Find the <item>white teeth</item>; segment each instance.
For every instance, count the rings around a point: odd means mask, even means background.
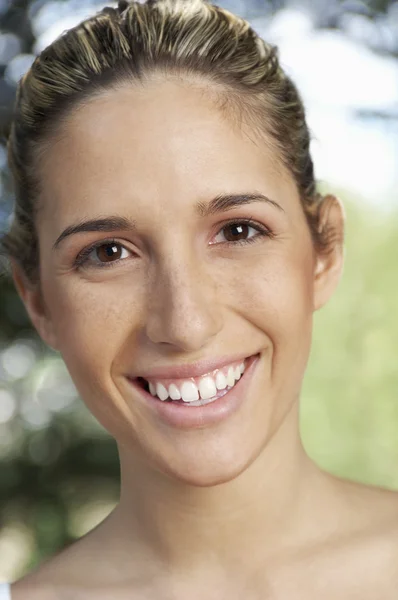
[[[235,372],[233,367],[231,365],[228,370],[227,380],[227,384],[230,388],[231,387],[234,385],[235,381]]]
[[[184,402],[188,402],[195,401],[199,399],[199,394],[197,386],[193,382],[189,381],[186,381],[182,384],[181,389],[181,395],[182,399]]]
[[[181,399],[181,395],[179,390],[177,386],[175,384],[171,384],[169,387],[169,395],[172,400],[179,400]]]
[[[217,370],[215,378],[209,375],[202,377],[199,381],[198,386],[192,381],[184,381],[180,387],[173,383],[168,386],[168,390],[162,383],[153,383],[149,382],[149,391],[154,396],[158,396],[161,401],[165,401],[169,398],[172,400],[181,400],[195,404],[199,399],[203,400],[207,400],[216,396],[218,390],[223,390],[234,387],[236,381],[239,381],[245,371],[245,365],[243,361],[237,366],[228,368],[227,375],[221,370]]]
[[[168,397],[169,395],[167,390],[162,384],[158,383],[156,385],[156,393],[160,400],[165,401]]]
[[[199,383],[199,387],[200,397],[203,399],[207,399],[211,398],[216,395],[217,391],[216,385],[212,377],[208,376],[207,376],[203,378],[202,378]]]
[[[227,386],[227,380],[225,376],[222,372],[223,371],[218,371],[216,375],[215,383],[218,390],[222,390],[226,388]]]

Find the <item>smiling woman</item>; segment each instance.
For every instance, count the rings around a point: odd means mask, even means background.
[[[117,442],[121,468],[120,502],[100,526],[11,586],[13,600],[77,597],[82,600],[142,598],[278,599],[395,598],[398,581],[397,496],[392,492],[351,483],[322,472],[304,453],[298,425],[299,397],[311,343],[313,313],[327,302],[338,284],[343,264],[343,209],[337,198],[317,193],[303,104],[294,85],[279,66],[276,49],[260,39],[245,21],[205,1],[151,0],[110,7],[62,35],[38,57],[20,83],[8,147],[16,194],[15,217],[1,244],[11,263],[13,279],[32,321],[43,341],[59,351],[86,406]]]

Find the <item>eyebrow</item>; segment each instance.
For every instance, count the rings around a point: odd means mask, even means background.
[[[283,212],[285,211],[278,203],[261,193],[253,192],[255,193],[233,194],[220,194],[207,203],[200,200],[196,205],[196,211],[201,217],[205,217],[222,212],[224,212],[239,207],[243,205],[255,202],[264,202],[270,204]]]
[[[261,193],[253,192],[255,193],[233,194],[220,194],[207,203],[203,201],[196,202],[195,211],[202,218],[237,208],[244,205],[255,202],[264,202],[271,205],[281,211],[285,212],[281,205]],[[136,227],[136,222],[129,218],[118,216],[111,216],[107,217],[82,221],[67,227],[58,237],[53,245],[53,249],[57,249],[61,242],[67,237],[78,233],[99,231],[108,232],[134,230]]]

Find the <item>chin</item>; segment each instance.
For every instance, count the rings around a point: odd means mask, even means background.
[[[228,449],[218,444],[213,451],[210,448],[199,456],[193,449],[182,455],[180,453],[172,458],[171,453],[167,456],[163,455],[161,460],[157,457],[155,468],[174,481],[188,486],[199,487],[211,487],[232,481],[239,477],[242,473],[246,471],[256,459],[260,451],[255,451],[254,447],[246,448],[242,444],[234,445]]]

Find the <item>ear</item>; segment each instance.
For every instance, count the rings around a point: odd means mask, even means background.
[[[40,283],[34,283],[30,281],[21,267],[12,259],[11,264],[13,280],[19,295],[23,303],[32,323],[39,335],[45,343],[57,351],[56,338],[48,310],[43,297]]]
[[[340,280],[342,274],[344,261],[344,235],[345,213],[344,208],[340,200],[331,195],[327,195],[323,199],[320,207],[318,228],[319,232],[327,232],[328,246],[323,253],[317,252],[314,273],[314,311],[319,309],[325,305],[335,290]]]

